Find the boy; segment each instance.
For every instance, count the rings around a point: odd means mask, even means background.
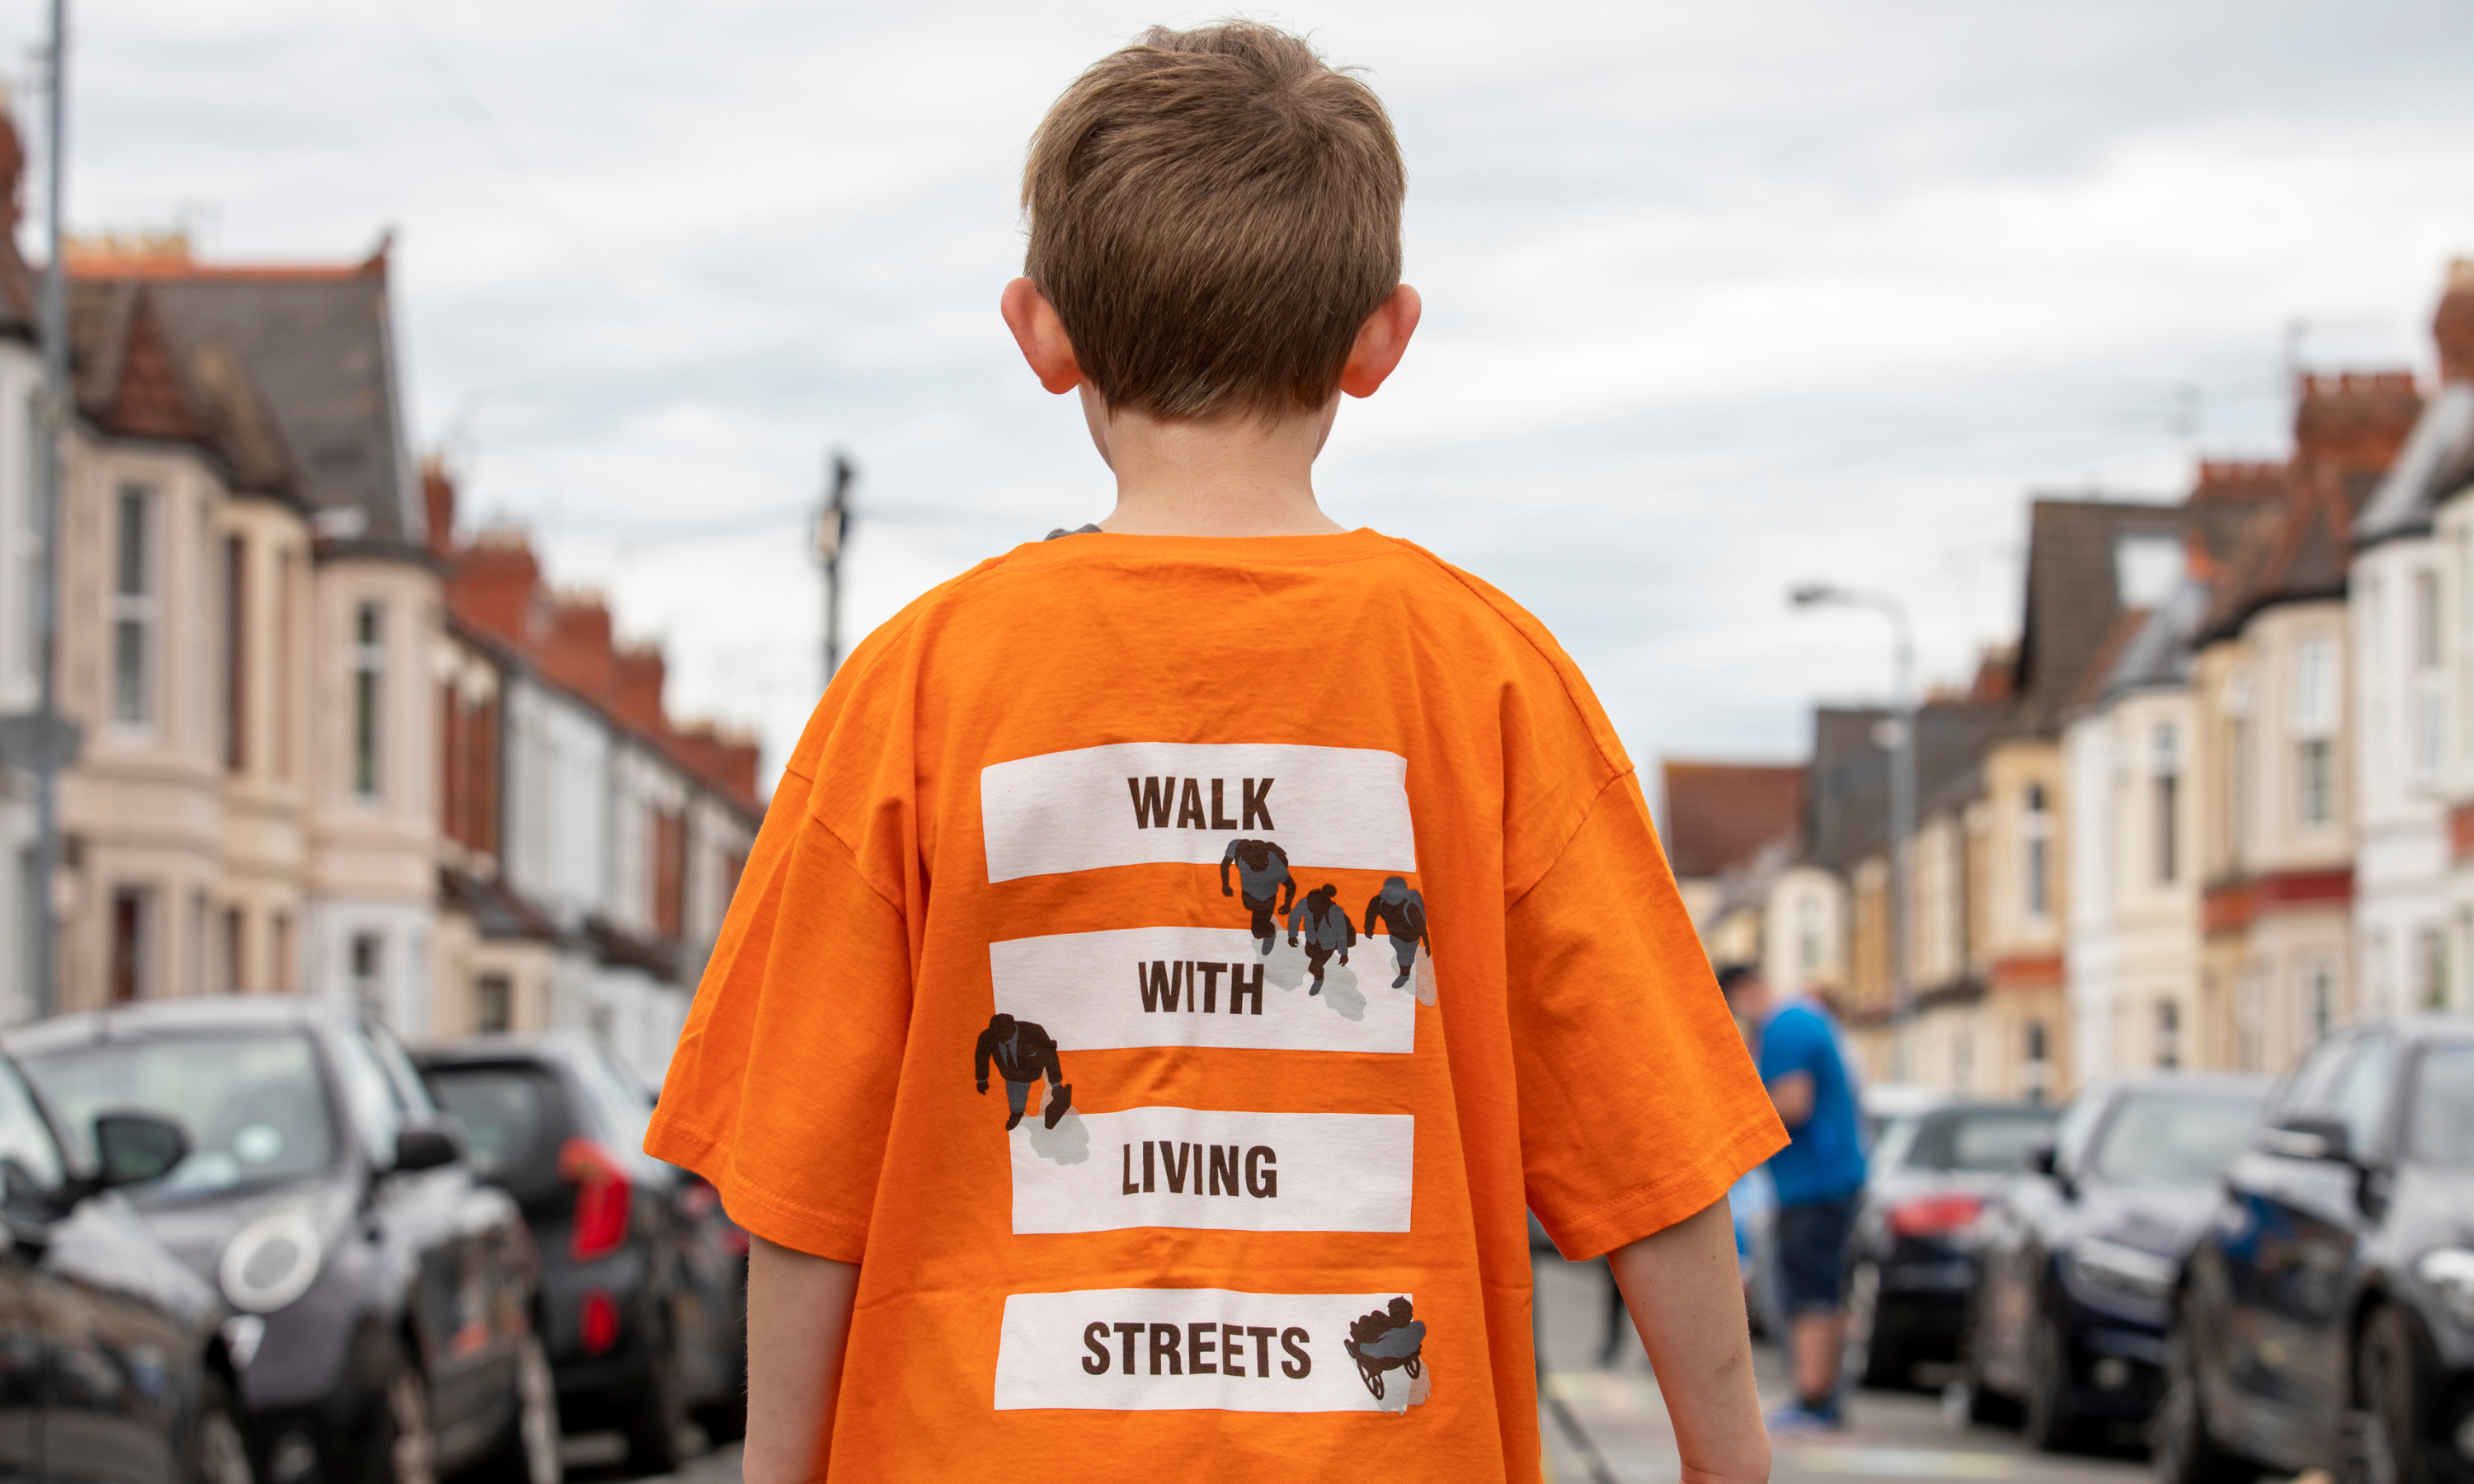
[[[1419,309],[1398,274],[1402,162],[1372,92],[1276,30],[1239,23],[1152,34],[1085,72],[1042,122],[1027,166],[1028,275],[1007,286],[1003,317],[1049,391],[1077,393],[1117,493],[1105,522],[998,557],[917,601],[855,651],[788,764],[671,1066],[647,1149],[708,1175],[750,1232],[748,1481],[978,1479],[995,1471],[1116,1481],[1538,1478],[1525,1203],[1573,1258],[1610,1254],[1673,1411],[1687,1479],[1752,1481],[1768,1472],[1724,1191],[1783,1140],[1668,876],[1631,765],[1575,668],[1526,612],[1417,548],[1326,517],[1309,479],[1339,397],[1373,394],[1402,356]],[[1266,955],[1261,921],[1238,925],[1214,874],[1238,840],[1267,842],[1343,902],[1387,901],[1364,925],[1433,987],[1366,975],[1346,1010]],[[1034,1025],[1075,1080],[1004,1130],[955,1073],[999,1015]],[[1267,634],[1345,634],[1325,665]]]

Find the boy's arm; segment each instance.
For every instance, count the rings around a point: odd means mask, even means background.
[[[751,1234],[748,1276],[747,1330],[748,1343],[746,1429],[741,1468],[745,1484],[805,1484],[824,1480],[858,1266],[792,1250]]]
[[[976,1041],[974,1059],[976,1084],[980,1092],[984,1093],[988,1086],[991,1052],[987,1034],[983,1032]]]
[[[1674,1426],[1685,1484],[1761,1484],[1769,1478],[1771,1451],[1755,1383],[1749,1333],[1732,1217],[1723,1195],[1701,1212],[1614,1251],[1608,1259],[1653,1367]]]

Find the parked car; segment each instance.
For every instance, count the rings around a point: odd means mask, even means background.
[[[418,1053],[418,1061],[437,1098],[467,1128],[474,1169],[519,1202],[542,1254],[544,1330],[565,1423],[575,1431],[618,1426],[628,1438],[631,1468],[666,1472],[677,1465],[682,1424],[692,1414],[713,1437],[735,1437],[743,1429],[746,1235],[723,1213],[714,1188],[700,1177],[642,1153],[651,1101],[640,1084],[582,1038],[480,1037]]]
[[[0,1058],[0,1477],[70,1479],[104,1484],[252,1484],[246,1429],[235,1398],[220,1297],[167,1251],[115,1189],[161,1173],[185,1153],[185,1135],[166,1120],[123,1111],[106,1113],[89,1133],[105,1157],[84,1167],[68,1157],[58,1128],[13,1064]]]
[[[1964,1103],[1940,1107],[1892,1120],[1874,1149],[1851,1243],[1847,1375],[1871,1387],[1910,1385],[1919,1363],[1955,1363],[1976,1277],[1975,1232],[1985,1204],[2027,1170],[2027,1155],[2054,1122],[2054,1108],[2024,1103]]]
[[[158,1178],[129,1185],[130,1199],[164,1245],[237,1310],[224,1333],[267,1484],[428,1484],[447,1472],[487,1461],[529,1484],[556,1484],[560,1474],[555,1397],[534,1318],[540,1273],[531,1239],[512,1200],[472,1177],[450,1120],[439,1113],[394,1038],[344,1003],[320,996],[165,1000],[54,1018],[11,1033],[7,1045],[71,1129],[86,1128],[106,1110],[140,1107],[180,1122],[192,1145]]]
[[[2323,1038],[2278,1086],[2255,1140],[2231,1162],[2212,1221],[2192,1256],[2177,1302],[2156,1447],[2159,1476],[2171,1482],[2252,1477],[2268,1465],[2283,1472],[2320,1467],[2398,1484],[2474,1479],[2474,1017],[2420,1017],[2344,1029]]]
[[[2267,1090],[2266,1079],[2192,1073],[2158,1073],[2094,1083],[2074,1098],[2030,1156],[2030,1169],[1986,1205],[1977,1228],[1977,1277],[1968,1306],[1961,1365],[1974,1416],[1985,1421],[2017,1411],[2029,1442],[2055,1449],[2147,1423],[2160,1391],[2169,1302],[2183,1262],[2213,1212],[2219,1176],[2248,1137]]]

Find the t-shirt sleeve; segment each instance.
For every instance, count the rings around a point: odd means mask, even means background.
[[[1671,1225],[1713,1204],[1740,1176],[1787,1142],[1677,893],[1635,775],[1626,771],[1606,786],[1552,864],[1507,910],[1505,947],[1528,1203],[1563,1253],[1575,1261],[1598,1256]]]
[[[730,1215],[748,1231],[783,1246],[847,1262],[860,1259],[878,1184],[911,1003],[910,939],[903,912],[868,882],[848,846],[811,814],[809,779],[787,772],[779,785],[681,1036],[645,1144],[647,1153],[696,1171],[715,1185]]]

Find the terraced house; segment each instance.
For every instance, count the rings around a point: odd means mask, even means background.
[[[540,644],[524,618],[501,630],[463,620],[465,556],[451,541],[451,491],[418,469],[407,430],[387,248],[341,264],[232,264],[197,261],[178,236],[79,242],[68,254],[74,414],[63,436],[57,658],[61,708],[85,730],[84,755],[61,778],[61,871],[50,884],[34,880],[23,778],[0,781],[0,841],[13,869],[0,924],[12,946],[47,905],[59,926],[53,1001],[62,1009],[206,993],[312,993],[354,995],[413,1040],[492,1026],[589,1028],[648,1076],[658,1075],[759,817],[753,748],[741,738],[671,724],[662,711],[660,654],[614,648],[598,603],[547,602],[554,640]],[[35,586],[26,427],[36,376],[30,275],[0,230],[0,550],[12,594]],[[0,624],[0,709],[23,710],[35,700],[31,606],[12,601]],[[12,1017],[32,1009],[31,958],[8,965]],[[14,201],[15,136],[0,126],[5,199]],[[540,945],[548,973],[497,945]]]

